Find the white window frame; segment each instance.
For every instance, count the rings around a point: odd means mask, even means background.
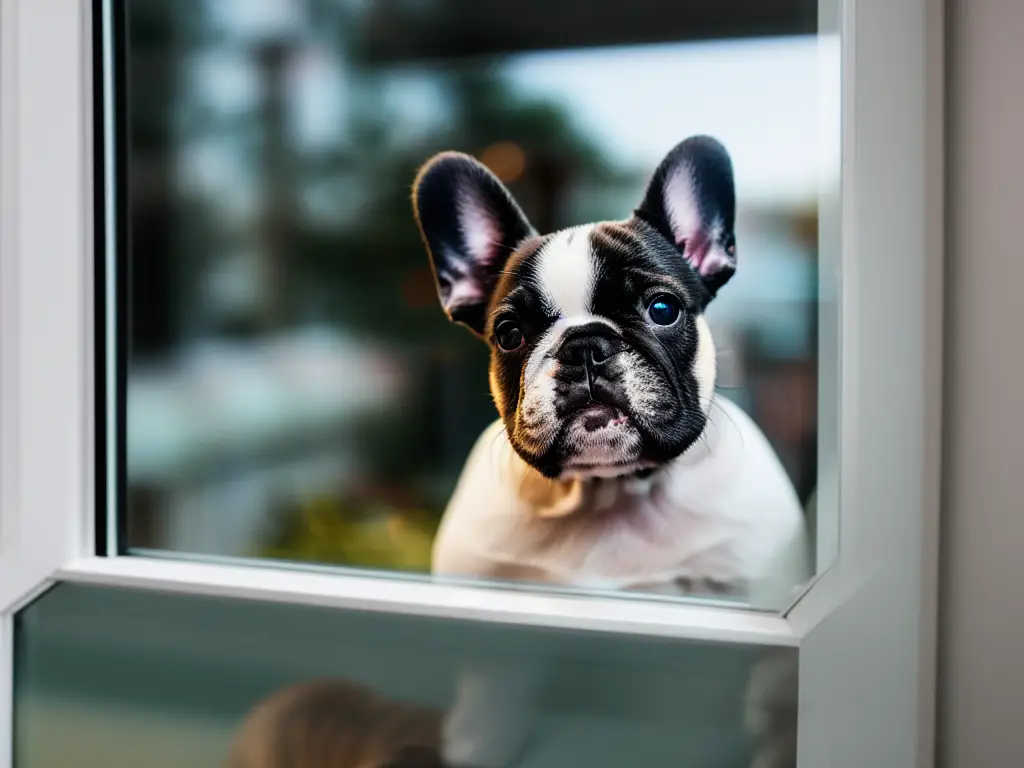
[[[136,557],[94,556],[94,464],[93,371],[105,362],[93,358],[92,24],[89,0],[0,0],[0,768],[11,763],[14,614],[54,583],[71,582],[336,607],[725,642],[800,647],[800,766],[932,765],[940,440],[943,208],[943,4],[941,0],[842,0],[838,19],[829,0],[821,0],[821,26],[842,30],[842,194],[834,211],[822,208],[823,238],[842,236],[834,284],[832,324],[841,364],[822,380],[834,391],[836,475],[828,479],[840,506],[837,559],[784,615],[700,606],[485,589],[303,569]]]

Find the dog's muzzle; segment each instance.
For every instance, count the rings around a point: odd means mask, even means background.
[[[628,407],[628,400],[621,384],[622,372],[618,356],[627,349],[626,343],[615,335],[614,330],[602,323],[592,323],[567,330],[552,354],[559,364],[558,381],[559,379],[557,411],[560,417],[567,418],[582,414],[585,420],[584,427],[589,422],[605,424],[618,416],[625,417]]]

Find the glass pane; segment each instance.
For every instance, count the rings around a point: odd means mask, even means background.
[[[818,478],[819,200],[838,178],[838,127],[821,116],[839,100],[814,1],[634,3],[593,2],[581,14],[576,2],[268,0],[130,0],[114,4],[123,159],[125,237],[118,245],[127,302],[117,310],[126,342],[121,546],[128,549],[313,562],[450,575],[752,600],[753,581],[783,601],[806,575],[816,528]],[[604,281],[588,304],[587,281],[551,258],[535,309],[513,308],[525,334],[522,357],[494,350],[445,317],[437,290],[463,319],[482,309],[503,270],[530,285],[523,273],[501,269],[471,253],[515,236],[516,226],[456,205],[478,193],[430,192],[427,242],[453,231],[465,250],[437,241],[439,288],[409,201],[417,170],[438,151],[455,150],[472,155],[506,185],[538,232],[631,216],[659,164],[678,142],[696,133],[713,135],[731,156],[734,184],[702,144],[661,178],[673,202],[635,225],[646,260],[663,247],[677,255],[666,265],[623,277],[612,246],[575,251],[580,270],[600,262]],[[595,390],[591,358],[572,358],[562,336],[549,338],[572,395],[518,375],[524,359],[541,360],[541,328],[576,319],[576,295],[592,316],[626,319],[577,341],[581,349],[625,328],[643,328],[601,368],[615,386]],[[547,436],[510,431],[533,401],[562,414],[539,420]],[[501,478],[487,475],[488,458],[468,459],[475,444],[516,466]],[[464,468],[463,511],[437,532]],[[580,546],[543,551],[538,539]]]
[[[792,765],[796,687],[796,653],[592,633],[539,630],[251,602],[62,585],[37,600],[17,618],[15,661],[16,768],[74,765],[78,768],[172,768],[229,765],[233,768],[333,768],[432,765],[421,752],[437,751],[443,722],[448,721],[449,750],[461,749],[467,765],[565,766],[670,768],[748,766],[758,756],[766,767]],[[246,760],[225,762],[233,743]],[[396,761],[404,746],[408,762]]]

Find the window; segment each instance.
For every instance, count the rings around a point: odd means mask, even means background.
[[[388,753],[437,743],[441,714],[450,704],[465,665],[496,664],[504,675],[519,675],[530,682],[513,690],[526,705],[521,715],[505,705],[504,717],[489,724],[512,753],[522,751],[517,725],[536,724],[543,747],[532,755],[530,765],[650,766],[747,764],[761,744],[744,725],[746,692],[752,666],[760,661],[758,648],[562,630],[542,630],[383,614],[332,611],[307,606],[271,605],[195,596],[159,595],[63,584],[29,607],[18,620],[15,653],[18,765],[177,766],[223,764],[232,747],[253,757],[252,765],[324,765],[332,750]],[[344,717],[367,699],[366,710],[378,705],[376,696],[388,699],[390,734],[350,733]],[[785,681],[780,717],[792,716],[796,678]],[[289,760],[274,763],[275,741],[296,743]],[[555,675],[536,676],[536,664],[541,658],[553,661]],[[687,680],[686,686],[666,687],[662,681],[667,674]],[[776,666],[796,655],[793,648],[767,660]],[[267,716],[257,712],[268,699],[278,702]]]
[[[803,765],[903,765],[929,761],[938,436],[941,213],[941,4],[686,3],[676,19],[658,3],[593,6],[589,20],[567,5],[420,3],[170,3],[4,0],[0,5],[0,653],[0,765],[47,764],[40,733],[57,727],[70,740],[86,706],[106,733],[139,733],[141,752],[87,753],[106,764],[133,765],[183,723],[152,703],[191,680],[217,681],[201,670],[223,652],[237,681],[250,663],[273,670],[247,688],[223,682],[228,704],[184,690],[179,704],[207,708],[178,742],[200,761],[223,754],[244,713],[283,686],[331,673],[399,708],[407,706],[497,751],[515,731],[522,765],[564,764],[607,740],[609,758],[644,731],[654,765],[674,755],[671,736],[699,727],[709,751],[727,745],[742,761],[762,747],[756,724],[737,715],[748,689],[772,691],[772,732]],[[767,72],[779,48],[805,53],[782,85],[806,95],[818,124],[796,121],[815,146],[794,148],[816,193],[802,231],[793,210],[758,216],[755,164],[741,149],[744,129],[704,127],[730,146],[737,184],[739,253],[790,254],[794,289],[757,313],[760,339],[733,333],[776,278],[740,270],[706,314],[747,366],[731,370],[723,353],[720,381],[768,437],[812,524],[817,572],[804,591],[751,600],[623,599],[599,585],[586,591],[415,576],[472,434],[487,423],[484,348],[448,325],[422,280],[428,254],[410,237],[411,211],[388,225],[381,210],[398,212],[419,163],[441,148],[471,151],[508,184],[542,232],[574,222],[622,216],[658,160],[658,119],[630,145],[620,115],[581,95],[650,61],[683,74],[690,55],[700,77],[749,55]],[[382,526],[358,514],[329,549],[306,549],[289,507],[312,500],[312,524],[337,523],[339,497],[400,507]],[[490,108],[515,125],[510,105],[550,122],[540,138],[567,142],[540,156],[545,184],[527,184],[541,140],[485,131]],[[458,138],[463,124],[438,115],[450,96],[440,81],[461,85],[484,104],[478,138]],[[127,636],[153,678],[126,682],[91,654]],[[341,431],[332,409],[341,390],[378,417],[401,413],[397,442],[380,421]],[[736,675],[706,683],[715,708],[697,713],[669,670],[696,687],[703,673],[727,668]],[[179,383],[197,374],[205,410],[182,409]],[[520,682],[557,690],[561,674],[565,698],[516,699]],[[476,707],[455,692],[475,671],[488,693]],[[644,703],[642,720],[606,705],[619,691]],[[567,157],[587,172],[563,175],[560,197],[541,199]],[[411,655],[423,665],[424,679],[387,680]],[[746,122],[772,130],[783,91],[778,100]],[[316,643],[353,632],[339,661]],[[563,715],[580,727],[560,741],[549,732]],[[532,725],[507,731],[484,728],[508,715]],[[804,251],[816,251],[817,269],[793,267]],[[578,667],[559,669],[564,649],[579,653]],[[520,702],[498,719],[485,704]],[[317,88],[346,93],[345,99],[316,99]],[[376,269],[388,299],[375,303]],[[359,497],[355,480],[378,481]],[[282,640],[262,645],[261,626]],[[58,654],[68,675],[54,682]],[[515,99],[492,88],[514,83]]]
[[[749,498],[718,514],[752,518],[748,539],[764,541],[786,526],[806,528],[822,570],[835,554],[838,506],[830,488],[818,504],[819,366],[835,366],[836,339],[819,339],[819,315],[836,309],[819,301],[819,273],[828,270],[839,231],[819,232],[820,206],[839,185],[839,41],[818,33],[816,5],[788,0],[758,13],[733,13],[645,3],[627,25],[609,24],[615,3],[592,3],[592,14],[569,23],[571,2],[517,9],[513,27],[501,2],[460,9],[459,4],[127,1],[112,7],[113,103],[120,120],[113,134],[121,190],[113,215],[124,222],[109,244],[116,264],[114,320],[119,378],[111,402],[124,452],[110,526],[122,551],[261,558],[428,574],[432,565],[445,576],[514,578],[568,584],[644,585],[651,577],[635,566],[569,578],[558,576],[574,555],[515,550],[510,517],[452,514],[442,542],[437,529],[461,477],[471,484],[485,469],[466,469],[473,448],[497,419],[485,344],[446,320],[408,196],[418,168],[442,149],[471,153],[508,186],[540,233],[631,215],[661,159],[688,135],[709,134],[722,142],[735,168],[737,272],[704,313],[716,348],[718,397],[749,415],[771,445],[762,452],[783,471],[734,473],[732,491],[750,483]],[[679,583],[715,582],[681,589],[684,594],[733,594],[745,563],[703,570],[698,560],[731,556],[682,543],[663,557]],[[725,453],[721,440],[747,440],[733,464],[756,453],[730,410],[715,409],[687,455]],[[519,487],[545,483],[535,466],[523,467],[523,479],[491,480],[479,507],[496,496],[508,504],[530,504]],[[624,512],[596,540],[642,536],[660,512]],[[448,552],[470,529],[484,566],[466,567]],[[590,536],[575,523],[598,503],[585,501],[552,537]],[[551,491],[562,502],[601,483],[584,481]],[[777,506],[774,484],[784,487],[786,521],[764,525]],[[757,571],[802,585],[773,560]],[[690,523],[680,516],[665,529],[682,538]],[[683,487],[701,482],[695,476],[657,483]],[[531,396],[524,378],[520,418]],[[683,407],[666,429],[686,420]]]

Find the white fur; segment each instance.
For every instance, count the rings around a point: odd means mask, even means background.
[[[709,409],[714,392],[717,370],[717,360],[716,349],[711,331],[704,315],[699,315],[696,320],[698,338],[697,343],[697,350],[692,368],[698,387],[698,395],[701,405],[705,412]]]
[[[590,314],[595,278],[595,265],[590,240],[590,236],[596,225],[591,224],[564,230],[554,234],[538,255],[539,260],[537,275],[540,289],[561,318],[570,318],[584,316]]]

